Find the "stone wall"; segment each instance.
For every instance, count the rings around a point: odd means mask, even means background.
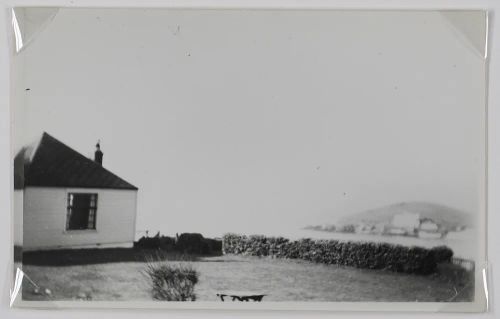
[[[349,242],[334,240],[318,240],[304,239],[292,241],[281,237],[245,236],[234,234],[226,234],[223,238],[223,254],[237,254],[255,256],[268,256],[277,258],[300,259],[319,263],[341,265],[370,269],[381,269],[399,272],[421,274],[429,274],[435,271],[438,263],[449,261],[453,254],[452,250],[443,246],[430,249],[419,247],[409,247],[384,243],[364,242]]]

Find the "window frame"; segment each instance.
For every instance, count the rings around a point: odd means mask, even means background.
[[[66,200],[66,211],[65,232],[76,232],[97,231],[97,221],[98,199],[99,197],[97,192],[72,191],[67,193]],[[70,228],[71,212],[73,208],[71,200],[71,196],[76,195],[89,195],[89,207],[87,219],[87,228],[72,229]],[[90,223],[92,223],[92,227],[88,227]]]

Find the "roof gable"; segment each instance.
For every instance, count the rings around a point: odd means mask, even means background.
[[[17,154],[14,160],[14,184],[15,190],[29,186],[64,187],[87,188],[128,189],[137,190],[137,188],[131,184],[109,171],[99,164],[79,153],[53,137],[44,132],[37,146],[25,147]]]

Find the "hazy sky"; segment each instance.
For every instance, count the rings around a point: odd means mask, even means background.
[[[33,140],[45,131],[89,157],[93,156],[95,142],[100,138],[104,157],[104,166],[139,188],[137,229],[163,230],[168,233],[196,231],[213,236],[224,232],[267,233],[293,230],[306,225],[332,222],[341,215],[404,201],[429,201],[476,213],[480,209],[483,162],[484,104],[484,62],[474,47],[474,32],[461,34],[450,20],[436,12],[260,11],[69,10],[60,10],[55,18],[16,59],[13,78],[16,85],[14,124],[14,150]]]

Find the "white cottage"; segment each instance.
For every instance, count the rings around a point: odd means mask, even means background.
[[[94,160],[87,158],[48,134],[44,133],[36,144],[25,147],[16,155],[14,162],[14,195],[15,245],[22,245],[24,250],[72,248],[113,247],[132,247],[135,236],[136,212],[138,188],[112,173],[102,166],[103,153],[97,143]]]

